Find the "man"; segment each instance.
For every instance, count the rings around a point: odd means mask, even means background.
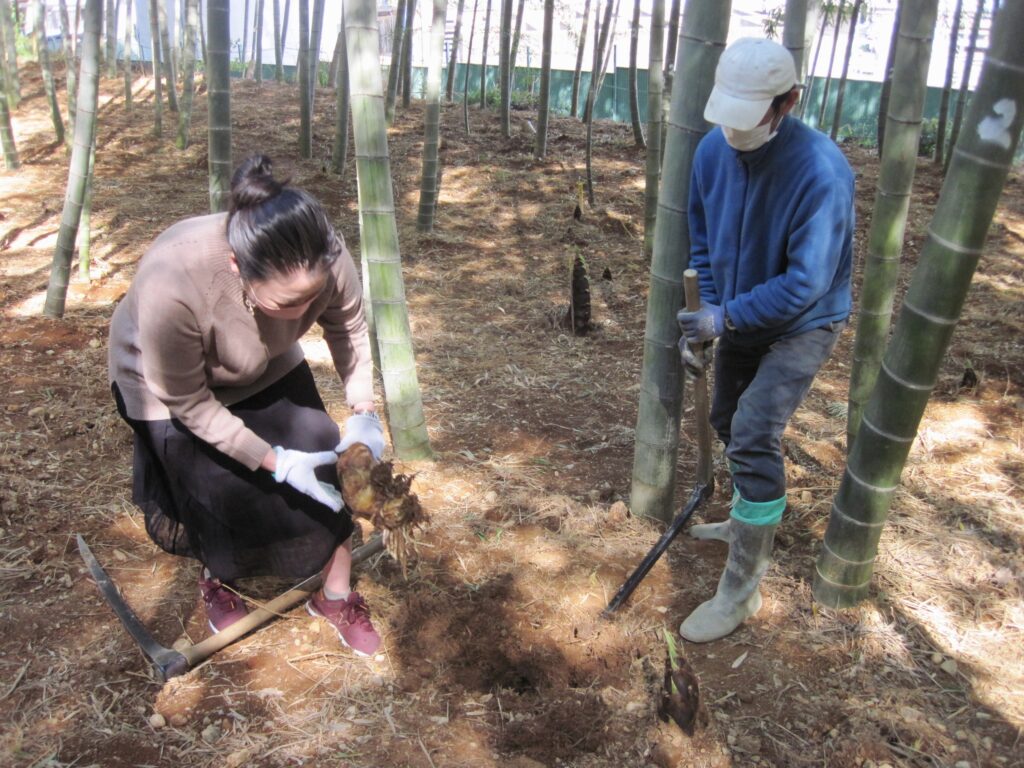
[[[692,371],[703,367],[704,355],[692,353],[687,342],[705,344],[704,351],[718,338],[711,423],[725,446],[735,488],[729,521],[692,528],[691,536],[729,542],[729,556],[714,597],[701,605],[680,625],[681,636],[696,643],[725,637],[761,608],[758,584],[768,566],[774,536],[787,502],[781,440],[786,424],[807,393],[818,370],[828,358],[849,315],[854,217],[854,176],[846,160],[829,138],[788,115],[799,98],[794,62],[785,47],[767,40],[747,38],[736,41],[721,56],[704,118],[717,126],[699,143],[694,160],[688,212],[691,243],[690,265],[700,273],[701,305],[699,311],[678,313],[684,364]]]

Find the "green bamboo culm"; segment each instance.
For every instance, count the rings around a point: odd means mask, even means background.
[[[188,147],[190,142],[190,129],[194,91],[197,32],[198,26],[198,0],[185,0],[184,45],[182,59],[182,95],[179,103],[178,122],[178,130],[176,144],[179,149],[184,149]]]
[[[959,26],[961,22],[963,0],[956,0],[951,25],[950,37],[944,81],[940,99],[939,111],[936,129],[935,150],[934,161],[937,165],[944,166],[945,144],[953,77],[959,37]]]
[[[117,73],[116,67],[117,41],[117,9],[120,3],[115,4],[115,0],[107,0],[105,14],[105,22],[106,28],[104,36],[105,48],[103,54],[103,59],[107,66],[107,77],[111,79],[115,78]]]
[[[319,74],[320,50],[322,41],[323,21],[325,10],[325,0],[314,0],[310,23],[308,52],[309,60],[309,107],[311,119],[315,112],[315,94],[316,88],[319,84]]]
[[[938,0],[904,0],[904,12],[901,19],[883,149],[865,261],[848,399],[847,446],[852,446],[859,426],[863,409],[875,385],[890,326],[906,223],[915,173],[933,34],[937,16]]]
[[[162,114],[163,108],[161,50],[158,16],[158,7],[159,0],[150,0],[149,12],[150,16],[151,59],[153,71],[154,93],[154,123],[153,134],[158,137],[162,135]]]
[[[433,0],[428,69],[426,87],[426,100],[420,193],[417,220],[417,230],[421,232],[431,232],[434,225],[440,181],[439,151],[441,102],[441,83],[444,60],[444,29],[447,4],[446,0]]]
[[[534,154],[536,160],[543,160],[546,153],[546,148],[550,107],[551,66],[554,18],[554,0],[544,0],[544,24],[543,28],[540,91],[538,103],[538,112],[537,133]]]
[[[298,76],[300,95],[300,122],[299,143],[300,157],[307,159],[312,158],[312,105],[310,100],[311,92],[311,80],[309,46],[310,35],[309,0],[299,0],[299,31]]]
[[[165,92],[170,112],[177,113],[179,108],[176,93],[176,68],[174,60],[174,52],[170,42],[167,14],[165,3],[157,0],[156,5],[162,56],[161,61],[163,67]]]
[[[879,540],[904,466],[960,314],[1020,138],[1024,117],[1024,48],[1017,39],[1024,24],[1024,0],[1008,0],[995,19],[989,51],[933,217],[919,262],[914,272],[879,373],[877,384],[863,413],[860,429],[850,452],[846,470],[831,509],[823,546],[817,561],[813,590],[816,601],[830,607],[850,607],[868,595]]]
[[[515,90],[515,71],[521,32],[522,22],[524,14],[525,0],[518,0],[518,5],[516,10],[514,27],[510,46],[509,67],[510,90]]]
[[[17,109],[20,102],[20,86],[17,57],[17,42],[16,27],[13,14],[13,7],[10,0],[0,0],[0,43],[3,49],[0,53],[4,58],[0,65],[5,69],[6,93],[8,100],[9,109]]]
[[[511,52],[512,0],[501,0],[500,39],[499,57],[500,115],[502,134],[507,138],[511,136],[511,69],[510,58]]]
[[[412,49],[414,37],[413,32],[416,13],[416,0],[408,0],[406,10],[405,32],[403,38],[400,72],[401,81],[402,103],[404,109],[408,109],[411,103],[412,89]]]
[[[76,121],[66,194],[51,270],[43,312],[48,317],[61,318],[64,314],[72,260],[90,169],[90,152],[95,140],[100,58],[100,37],[103,15],[102,0],[87,0],[84,10],[84,28]]]
[[[256,10],[256,29],[254,37],[254,74],[256,83],[262,83],[263,79],[263,60],[262,58],[263,46],[262,47],[264,12],[265,4],[264,0],[259,0]]]
[[[966,54],[961,77],[961,86],[958,93],[953,115],[949,139],[950,146],[955,145],[960,131],[968,94],[970,90],[971,74],[976,51],[981,22],[985,12],[985,0],[978,0],[976,7],[966,48]],[[946,157],[944,169],[948,171],[950,157]]]
[[[273,14],[274,45],[275,49],[275,81],[281,83],[284,79],[282,38],[281,35],[281,13],[280,0],[273,0],[272,10]]]
[[[806,47],[806,34],[808,10],[808,0],[786,0],[785,7],[782,41],[784,46],[789,50],[793,58],[798,80],[802,83],[804,72],[804,55]]]
[[[826,77],[824,83],[816,126],[819,130],[823,129],[829,99],[829,95],[840,33],[845,13],[845,0],[840,0],[834,12],[834,24],[832,45]]]
[[[582,25],[580,29],[577,47],[577,55],[572,84],[570,102],[570,109],[569,113],[571,117],[576,117],[578,112],[580,91],[582,76],[582,64],[584,56],[585,46],[589,20],[591,0],[585,0],[582,19]]]
[[[585,179],[588,201],[591,208],[596,207],[593,178],[593,108],[601,89],[608,60],[605,54],[610,32],[614,23],[614,0],[607,0],[603,24],[598,24],[596,18],[599,8],[595,8],[595,28],[594,65],[588,90],[583,119],[586,124],[585,153]]]
[[[480,73],[480,82],[479,105],[481,110],[487,108],[487,72],[488,50],[492,4],[492,0],[487,0],[484,25],[482,47],[482,53]]]
[[[402,273],[387,139],[375,0],[345,0],[344,4],[359,206],[360,247],[368,284],[392,442],[399,458],[409,460],[430,458],[431,452],[418,382]]]
[[[863,4],[863,0],[854,0],[850,15],[847,42],[841,74],[837,90],[835,106],[833,112],[833,120],[830,132],[830,138],[836,142],[841,123],[850,63],[853,50],[860,10]]]
[[[46,39],[44,6],[42,0],[34,0],[33,11],[35,16],[34,23],[34,36],[37,57],[41,72],[46,98],[55,135],[55,143],[63,145],[65,138],[64,122],[59,107]]]
[[[462,21],[464,10],[465,0],[458,0],[455,27],[451,45],[451,54],[448,63],[446,75],[445,98],[449,103],[453,101],[453,97],[457,67],[458,52],[461,43],[462,25]],[[468,68],[469,61],[467,57],[466,66]]]
[[[5,73],[6,67],[0,64],[0,142],[3,147],[5,170],[15,170],[20,167],[20,163],[16,146],[8,103],[8,94]]]
[[[208,34],[207,45],[206,77],[208,84],[208,165],[210,209],[212,213],[226,211],[228,207],[232,169],[231,145],[230,38],[229,20],[230,12],[230,0],[208,0],[206,9]]]
[[[335,136],[332,154],[332,170],[339,175],[343,175],[347,162],[347,157],[349,138],[350,96],[347,54],[344,29],[344,15],[342,15],[342,28],[340,32],[338,41],[339,53],[336,72],[336,111]]]
[[[677,344],[680,336],[675,314],[683,307],[682,276],[689,263],[690,239],[687,217],[690,178],[696,146],[710,128],[702,114],[714,83],[714,73],[727,38],[731,1],[687,0],[680,34],[657,213],[645,329],[643,363],[630,502],[633,513],[666,521],[673,519],[674,488],[684,376]]]
[[[392,44],[392,53],[388,74],[385,111],[388,125],[392,124],[394,119],[395,105],[400,74],[401,57],[403,47],[404,25],[406,10],[406,0],[399,0],[395,16]]]
[[[662,102],[664,55],[663,49],[665,5],[664,0],[654,0],[651,11],[651,29],[649,49],[648,88],[648,112],[645,193],[644,234],[644,253],[649,262],[653,252],[658,200],[658,189],[660,182],[660,173],[663,124],[661,106]]]
[[[646,142],[640,117],[638,95],[637,68],[639,29],[641,6],[640,0],[634,0],[634,11],[630,29],[629,76],[629,94],[630,112],[635,146],[639,148],[646,148]]]
[[[469,77],[469,67],[468,63],[471,59],[473,48],[475,26],[479,0],[474,0],[473,14],[471,23],[467,55],[467,64],[464,69],[463,96],[463,116],[464,128],[468,136],[470,131],[468,112],[468,105],[469,93],[468,89]]]
[[[62,35],[62,42],[65,65],[65,78],[67,98],[67,133],[73,136],[74,130],[75,99],[77,94],[77,67],[76,63],[66,0],[59,0],[59,13],[61,21]]]
[[[133,72],[132,68],[133,54],[133,3],[129,2],[126,6],[126,17],[123,54],[123,68],[126,112],[131,115],[134,109],[133,102]]]
[[[95,141],[89,153],[88,179],[84,194],[77,239],[79,255],[79,274],[80,280],[87,283],[91,281],[91,250],[92,240],[91,213],[93,196],[95,157]]]

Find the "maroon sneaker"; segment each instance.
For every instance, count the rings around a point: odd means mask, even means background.
[[[333,626],[342,642],[360,656],[370,656],[379,648],[381,639],[371,623],[369,610],[363,598],[357,592],[351,592],[347,599],[329,600],[320,588],[307,603],[307,610],[311,615],[324,618]]]
[[[247,615],[248,611],[241,599],[233,592],[224,586],[220,580],[213,578],[204,578],[201,572],[199,583],[200,593],[204,603],[209,627],[215,634]]]

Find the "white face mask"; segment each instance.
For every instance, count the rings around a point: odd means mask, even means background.
[[[756,150],[764,145],[776,136],[778,132],[777,127],[774,131],[771,124],[775,121],[771,121],[762,125],[757,126],[749,130],[738,130],[722,125],[722,130],[728,144],[737,151],[746,152]]]

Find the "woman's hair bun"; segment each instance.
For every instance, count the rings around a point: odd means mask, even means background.
[[[267,155],[256,154],[248,157],[239,165],[232,176],[231,189],[230,211],[233,212],[257,206],[277,196],[284,187],[286,182],[278,182],[274,177],[272,171],[273,163]]]

